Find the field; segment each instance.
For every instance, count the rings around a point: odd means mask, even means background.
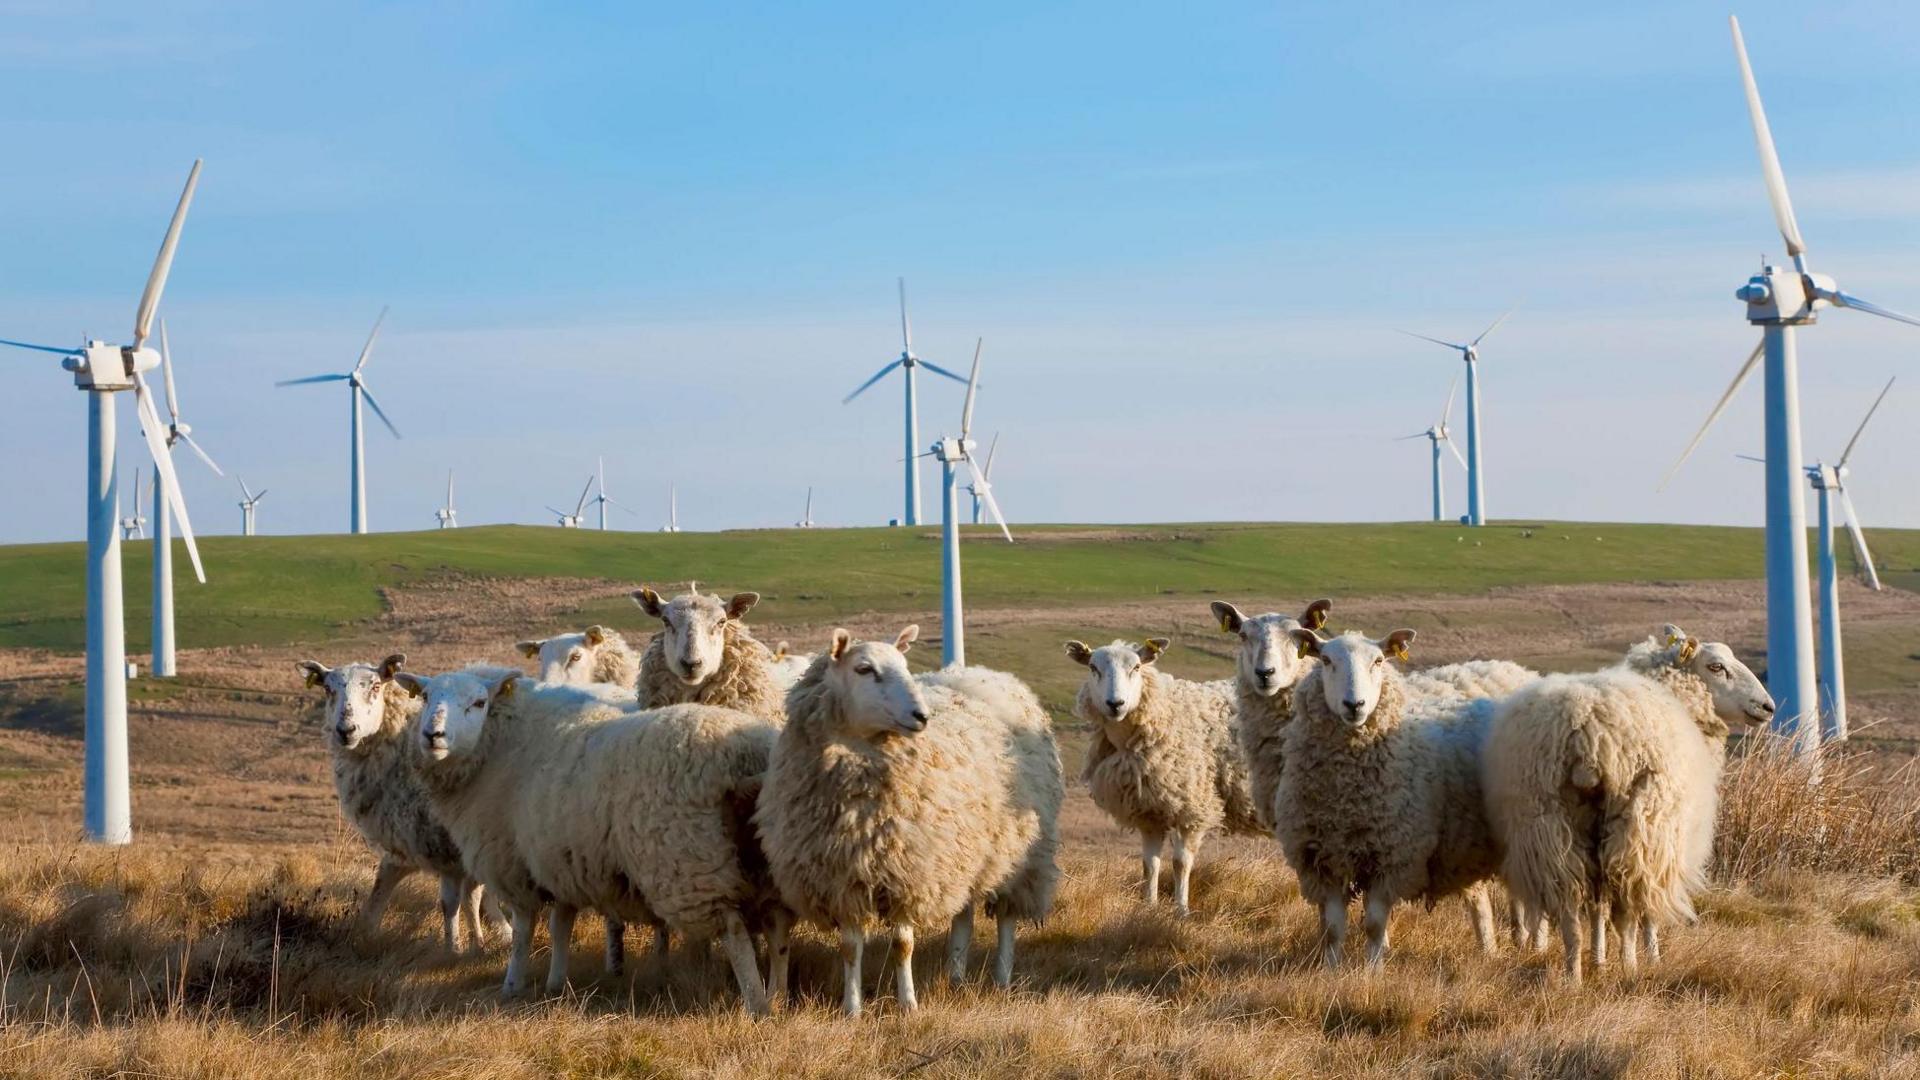
[[[902,1018],[882,996],[876,1014],[853,1024],[833,1016],[837,968],[823,937],[802,943],[796,1008],[766,1024],[740,1018],[713,957],[654,970],[638,948],[626,979],[597,975],[597,927],[576,944],[576,993],[562,1002],[496,1003],[500,954],[444,961],[430,943],[430,889],[411,882],[380,932],[359,937],[348,926],[372,866],[336,813],[314,700],[292,670],[303,655],[333,663],[401,649],[421,671],[510,654],[511,641],[599,621],[639,636],[647,627],[625,593],[639,583],[766,594],[750,619],[763,637],[810,649],[834,624],[877,635],[917,620],[938,658],[936,530],[837,530],[665,535],[490,528],[366,537],[209,539],[210,585],[179,584],[182,678],[131,686],[136,846],[119,852],[76,847],[80,746],[80,551],[73,545],[0,548],[0,1075],[290,1075],[1159,1075],[1881,1075],[1920,1072],[1920,846],[1907,761],[1920,741],[1920,531],[1875,531],[1888,592],[1842,587],[1857,745],[1813,794],[1757,745],[1728,802],[1730,846],[1701,926],[1674,932],[1668,957],[1635,979],[1612,974],[1573,994],[1555,983],[1552,956],[1477,956],[1457,906],[1400,913],[1387,975],[1322,972],[1313,961],[1312,918],[1268,841],[1217,841],[1204,851],[1190,920],[1136,905],[1132,843],[1075,790],[1067,807],[1067,885],[1054,919],[1022,939],[1017,994],[936,988],[940,936],[924,938],[923,1011]],[[1053,711],[1073,770],[1084,736],[1067,711],[1078,676],[1058,642],[1165,633],[1177,641],[1164,666],[1185,676],[1225,676],[1232,660],[1205,607],[1219,597],[1262,611],[1333,595],[1335,626],[1416,627],[1415,664],[1496,655],[1555,670],[1600,666],[1665,620],[1728,642],[1764,672],[1760,537],[1753,529],[1508,522],[1480,531],[1433,525],[1060,526],[1023,530],[1016,546],[968,533],[969,659],[1018,672]],[[127,545],[129,654],[145,647],[146,545]]]

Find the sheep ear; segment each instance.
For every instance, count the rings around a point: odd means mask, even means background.
[[[1143,664],[1151,664],[1170,647],[1170,639],[1164,638],[1150,638],[1143,644],[1136,647],[1136,652]]]
[[[1416,636],[1414,629],[1394,629],[1382,643],[1383,652],[1402,662],[1407,662],[1410,658],[1409,647]]]
[[[583,635],[588,644],[598,646],[605,642],[609,636],[610,632],[606,627],[596,624],[586,628]]]
[[[783,640],[777,643],[772,652],[772,655],[775,660],[781,660],[786,658],[790,651],[790,642]]]
[[[832,660],[837,662],[843,658],[852,644],[852,638],[850,632],[843,628],[836,628],[832,634],[828,650],[828,654]]]
[[[1296,658],[1304,659],[1311,656],[1317,658],[1321,655],[1321,648],[1322,640],[1315,631],[1305,628],[1296,628],[1289,631],[1290,636],[1296,645]]]
[[[664,617],[665,604],[659,594],[650,588],[643,587],[632,592],[631,596],[637,604],[650,615],[656,617]]]
[[[896,638],[895,648],[902,653],[907,652],[918,638],[919,629],[916,623],[904,628]]]
[[[328,668],[314,660],[307,660],[299,663],[296,668],[304,674],[305,686],[309,688],[320,685],[329,672]]]
[[[1688,636],[1680,645],[1675,655],[1674,666],[1683,667],[1689,664],[1697,653],[1700,645],[1698,640]]]
[[[417,698],[424,697],[426,690],[425,682],[418,676],[412,672],[399,671],[394,674],[393,681],[411,696]]]
[[[1211,603],[1210,607],[1223,633],[1235,633],[1240,630],[1245,620],[1243,615],[1233,604],[1223,601],[1216,601]]]
[[[512,695],[517,681],[522,676],[516,672],[510,672],[505,674],[494,684],[489,695],[490,701],[496,701]]]
[[[1079,664],[1090,666],[1093,654],[1092,650],[1086,643],[1076,640],[1068,640],[1064,646],[1066,655]]]
[[[1332,602],[1330,598],[1321,598],[1310,603],[1299,620],[1303,626],[1311,630],[1320,630],[1327,624]]]
[[[405,653],[394,653],[386,657],[382,662],[379,668],[379,678],[383,681],[391,681],[403,666],[406,660]]]
[[[730,598],[725,609],[728,618],[736,621],[742,619],[758,602],[761,598],[759,593],[750,591],[736,594]]]
[[[1689,636],[1677,624],[1669,623],[1663,626],[1659,634],[1665,645],[1670,646],[1674,645],[1685,640]]]
[[[537,658],[543,642],[536,640],[525,640],[517,643],[515,647],[527,658]]]

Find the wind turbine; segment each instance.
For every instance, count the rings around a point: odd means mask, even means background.
[[[957,465],[964,462],[973,479],[973,486],[1010,543],[1012,537],[992,491],[973,455],[977,445],[969,438],[983,342],[978,340],[962,412],[959,438],[943,437],[929,452],[942,462],[943,554],[943,666],[965,665],[964,622],[959,542]]]
[[[114,514],[118,496],[115,393],[133,389],[142,433],[154,463],[166,481],[165,496],[177,516],[197,580],[205,579],[190,523],[161,433],[162,426],[143,374],[159,366],[162,358],[147,343],[202,165],[195,160],[137,307],[130,347],[92,340],[77,349],[4,341],[0,343],[64,356],[61,367],[73,374],[76,387],[88,392],[87,516],[87,582],[84,823],[89,840],[122,845],[132,840],[127,739],[125,639],[120,542]]]
[[[597,459],[598,494],[590,501],[598,505],[599,512],[599,529],[605,532],[608,528],[607,506],[614,506],[630,514],[636,512],[624,504],[612,499],[607,495],[604,477],[604,457]]]
[[[546,508],[556,515],[560,527],[579,529],[584,514],[584,510],[594,483],[594,477],[590,475],[585,485],[574,510],[571,514],[550,505]]]
[[[131,470],[135,478],[135,489],[132,514],[123,514],[117,490],[115,496],[115,509],[123,540],[145,539],[144,526],[148,519],[139,512],[142,500],[141,491],[142,477],[137,469]]]
[[[367,533],[362,405],[363,399],[397,440],[402,435],[378,404],[371,392],[363,372],[388,310],[384,306],[355,365],[349,373],[322,375],[282,381],[275,384],[282,387],[305,384],[344,381],[349,384],[351,392],[350,528],[353,534]]]
[[[1840,290],[1830,275],[1812,273],[1737,19],[1732,18],[1731,31],[1765,183],[1775,220],[1794,265],[1791,270],[1765,264],[1735,295],[1746,303],[1748,323],[1763,328],[1762,338],[1667,475],[1667,481],[1683,465],[1761,359],[1765,358],[1765,418],[1766,564],[1768,608],[1767,648],[1769,689],[1778,706],[1774,723],[1778,731],[1796,736],[1803,751],[1815,748],[1818,738],[1810,600],[1803,499],[1795,473],[1803,459],[1799,424],[1796,327],[1815,324],[1817,311],[1829,306],[1850,308],[1917,326],[1920,320],[1878,306]]]
[[[977,525],[981,523],[982,506],[984,493],[990,490],[991,475],[997,451],[998,432],[990,443],[989,451],[984,468],[979,474],[976,481],[968,483],[966,489],[971,497],[971,523]]]
[[[156,530],[152,551],[151,656],[151,676],[171,678],[176,674],[176,637],[175,633],[171,518],[167,508],[165,486],[167,481],[156,465],[153,477],[153,512]],[[166,404],[169,417],[164,442],[169,458],[177,444],[185,442],[216,475],[225,476],[218,465],[192,437],[190,426],[181,421],[165,320],[159,322],[160,351]]]
[[[1450,420],[1451,408],[1458,385],[1457,375],[1450,388],[1443,414],[1438,423],[1421,432],[1399,437],[1399,441],[1421,438],[1430,440],[1432,497],[1432,521],[1439,522],[1444,520],[1444,492],[1441,450],[1443,442],[1463,468],[1467,468],[1467,461],[1452,442],[1450,436]]]
[[[659,530],[664,533],[679,533],[681,530],[677,522],[677,492],[675,486],[670,482],[669,489],[670,515],[668,523]]]
[[[807,495],[803,519],[795,524],[797,528],[810,529],[815,527],[811,512],[813,497],[813,490],[811,486],[807,489]]]
[[[918,451],[916,369],[921,367],[958,382],[966,381],[956,374],[919,357],[913,352],[903,277],[898,283],[900,301],[903,348],[901,355],[880,370],[843,399],[843,405],[849,403],[896,368],[904,370],[905,407],[904,412],[905,479],[905,503],[902,524],[916,526],[921,524],[917,457],[925,456]]]
[[[243,479],[236,477],[237,481],[243,492],[243,500],[238,504],[243,512],[243,536],[252,536],[256,535],[255,520],[255,510],[259,502],[267,492],[266,488],[258,493],[254,493],[249,490]]]
[[[1468,472],[1468,510],[1466,524],[1481,527],[1485,520],[1482,440],[1480,430],[1480,407],[1477,375],[1479,344],[1512,314],[1510,310],[1498,318],[1475,338],[1464,344],[1450,342],[1407,331],[1400,332],[1459,351],[1465,363],[1467,398],[1466,406],[1467,440],[1468,446],[1465,464]]]
[[[458,528],[457,518],[454,501],[454,471],[450,468],[448,480],[446,503],[434,512],[438,523],[441,530]]]

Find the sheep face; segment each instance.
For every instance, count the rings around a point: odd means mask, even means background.
[[[1168,639],[1156,638],[1139,645],[1119,641],[1093,650],[1079,640],[1066,642],[1066,651],[1069,657],[1089,668],[1083,692],[1091,690],[1090,698],[1105,724],[1122,724],[1139,706],[1150,667],[1169,645]]]
[[[917,636],[918,626],[908,626],[891,646],[883,642],[853,642],[847,630],[835,630],[829,650],[825,679],[838,704],[836,712],[842,735],[865,739],[896,735],[911,735],[924,730],[930,718],[926,702],[903,657]]]
[[[539,665],[538,679],[543,682],[579,686],[591,685],[597,650],[608,640],[609,632],[605,627],[594,625],[581,632],[559,635],[546,639],[519,642],[517,646],[526,657],[537,660]]]
[[[1235,634],[1240,642],[1236,661],[1240,685],[1250,689],[1260,697],[1271,697],[1292,686],[1310,670],[1309,662],[1301,657],[1290,635],[1294,629],[1317,629],[1325,623],[1332,601],[1323,599],[1313,602],[1298,619],[1275,613],[1247,617],[1231,603],[1216,601],[1211,606],[1223,632]]]
[[[1415,632],[1409,629],[1395,630],[1386,639],[1372,640],[1356,631],[1349,631],[1329,640],[1321,640],[1316,632],[1301,627],[1291,633],[1299,656],[1315,658],[1321,665],[1320,687],[1328,709],[1355,729],[1364,726],[1373,715],[1388,677],[1387,657],[1404,660]]]
[[[425,700],[418,719],[422,753],[428,760],[438,762],[471,754],[478,747],[492,703],[512,691],[514,677],[510,674],[494,682],[473,672],[459,671],[424,680],[407,673],[401,673],[396,680],[402,688]]]
[[[1693,674],[1707,686],[1712,696],[1714,711],[1720,719],[1730,724],[1761,724],[1772,720],[1775,710],[1775,703],[1762,682],[1724,643],[1714,642],[1702,643],[1688,636],[1676,626],[1670,624],[1662,630],[1667,639],[1669,662],[1675,667]]]
[[[298,666],[309,687],[320,686],[325,690],[327,737],[331,745],[347,751],[354,751],[383,727],[386,707],[386,695],[392,687],[394,678],[405,658],[403,654],[392,654],[378,666],[352,663],[329,669],[315,660],[304,661]]]
[[[668,603],[650,589],[643,588],[632,595],[643,609],[661,620],[665,637],[663,652],[669,671],[688,686],[699,686],[718,671],[722,660],[729,623],[738,622],[759,600],[759,594],[751,592],[738,593],[723,603],[718,597],[693,593],[677,597]]]

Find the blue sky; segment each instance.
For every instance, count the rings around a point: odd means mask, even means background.
[[[369,432],[370,517],[376,529],[428,528],[448,466],[459,468],[461,520],[545,522],[604,454],[622,526],[657,528],[672,479],[689,529],[792,523],[811,484],[822,523],[877,524],[898,513],[899,401],[893,382],[844,408],[839,398],[899,352],[893,278],[908,277],[919,353],[956,369],[986,337],[980,432],[1004,431],[996,489],[1013,520],[1418,519],[1428,508],[1425,444],[1390,441],[1433,420],[1459,363],[1393,329],[1469,336],[1510,305],[1519,309],[1483,351],[1489,502],[1494,516],[1758,523],[1760,471],[1731,457],[1760,446],[1757,379],[1666,493],[1656,482],[1755,340],[1732,293],[1778,240],[1768,216],[1721,6],[1375,5],[1364,18],[1325,5],[1108,3],[873,5],[303,5],[6,3],[0,53],[0,336],[68,343],[86,332],[119,341],[188,164],[207,161],[165,304],[187,414],[210,451],[260,488],[262,532],[336,531],[346,524],[346,393],[336,386],[273,389],[274,380],[348,368],[381,305],[393,306],[369,379],[407,438]],[[1739,9],[1815,265],[1885,306],[1920,311],[1920,24],[1898,6],[1761,4]],[[1808,455],[1834,454],[1888,375],[1905,375],[1857,454],[1853,492],[1870,525],[1920,526],[1919,331],[1839,312],[1801,339]],[[7,409],[0,542],[80,537],[85,401],[48,357],[0,357]],[[201,532],[238,531],[233,483],[181,463]],[[958,386],[924,388],[923,443],[957,419]],[[938,520],[929,462],[923,512]]]

